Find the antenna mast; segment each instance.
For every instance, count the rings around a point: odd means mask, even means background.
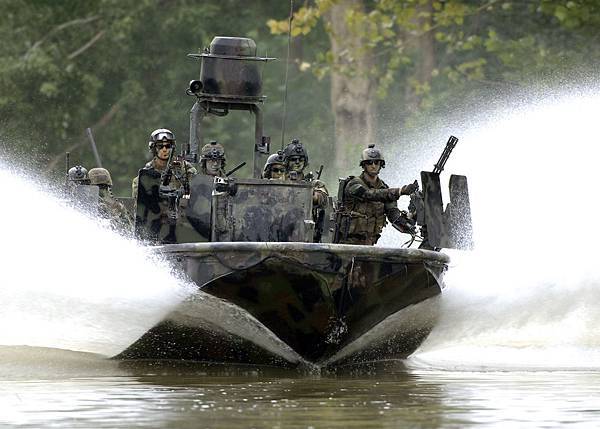
[[[290,0],[289,28],[288,29],[288,41],[286,62],[285,75],[284,87],[283,108],[282,126],[281,145],[281,149],[283,150],[284,146],[285,134],[286,122],[286,118],[287,110],[286,112],[287,97],[288,77],[289,63],[290,53],[291,39],[291,35],[293,15],[293,0]]]

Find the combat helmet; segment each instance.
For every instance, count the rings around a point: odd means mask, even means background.
[[[271,168],[274,164],[278,164],[285,165],[285,160],[284,151],[280,150],[275,153],[270,155],[267,160],[264,166],[263,171],[263,178],[271,178]]]
[[[148,143],[149,149],[156,156],[156,144],[160,142],[164,142],[171,143],[174,145],[176,144],[176,140],[173,132],[167,129],[161,128],[162,129],[157,129],[152,132]]]
[[[298,139],[293,139],[286,147],[284,150],[284,158],[287,164],[290,157],[295,156],[300,156],[304,158],[305,163],[304,167],[308,167],[309,163],[308,153],[302,144]]]
[[[203,146],[201,150],[201,160],[214,159],[219,159],[225,161],[225,151],[223,146],[216,141],[211,141],[211,142]]]
[[[363,150],[361,156],[361,160],[359,164],[362,167],[365,161],[375,161],[377,160],[381,162],[381,168],[385,168],[385,159],[383,153],[380,149],[376,148],[374,144],[369,144],[367,148]]]
[[[103,168],[91,168],[88,174],[91,185],[104,186],[112,187],[112,180],[109,171]]]
[[[75,166],[70,168],[67,173],[69,181],[74,182],[78,184],[89,184],[89,178],[87,169],[80,165]]]

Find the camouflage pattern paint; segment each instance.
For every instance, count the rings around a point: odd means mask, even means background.
[[[331,244],[297,243],[233,243],[201,243],[161,246],[158,250],[172,259],[204,292],[233,304],[247,311],[306,361],[318,364],[333,356],[342,348],[358,338],[388,317],[440,293],[443,287],[442,276],[449,260],[446,255],[431,251]],[[208,360],[215,358],[203,348],[191,349],[183,341],[179,346],[173,345],[176,338],[188,338],[194,326],[203,325],[203,329],[194,333],[197,342],[202,343],[202,337],[207,334],[212,345],[215,336],[223,336],[218,327],[206,328],[207,322],[198,322],[203,316],[200,312],[183,318],[175,311],[120,357],[156,358],[156,349],[165,354],[165,344],[169,344],[174,355],[168,358],[181,358],[179,348],[185,349],[186,359]],[[397,335],[402,340],[387,347],[387,357],[404,358],[414,351],[431,327],[412,325]],[[276,364],[277,359],[267,352],[258,363],[259,353],[251,347],[235,354],[236,362]],[[235,344],[240,347],[244,339],[237,339]]]

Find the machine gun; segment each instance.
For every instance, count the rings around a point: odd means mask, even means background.
[[[234,178],[228,178],[230,176],[241,168],[246,165],[246,162],[244,161],[231,170],[225,174],[225,177],[215,177],[214,185],[216,192],[225,192],[232,196],[237,193],[237,184]]]
[[[440,175],[444,168],[447,161],[458,141],[456,137],[451,135],[438,161],[431,172],[421,171],[422,190],[418,190],[410,195],[409,212],[409,218],[414,220],[415,224],[420,226],[424,244],[432,248],[443,248],[468,249],[472,248],[472,225],[467,180],[466,176],[452,175],[449,183],[450,202],[444,210],[441,192]]]
[[[418,225],[423,226],[425,225],[425,209],[423,199],[423,194],[421,190],[417,190],[410,195],[410,202],[408,207],[410,216]],[[443,170],[443,169],[459,139],[451,135],[437,163],[434,164],[434,168],[431,173],[439,176]]]
[[[433,173],[440,175],[443,170],[447,161],[459,139],[454,136],[450,136],[450,137],[438,161],[434,166]]]
[[[246,165],[246,162],[244,161],[225,174],[226,177],[228,177]]]
[[[184,171],[187,167],[185,158],[183,155],[175,157],[172,150],[167,161],[167,166],[161,174],[159,189],[159,197],[168,202],[168,208],[167,217],[169,225],[175,225],[179,217],[179,207],[181,198],[190,193],[190,185],[186,174],[181,175],[176,173],[174,169],[175,166],[183,167]],[[182,186],[176,188],[171,185],[171,181],[174,175]]]
[[[313,239],[313,241],[317,243],[321,242],[323,235],[325,220],[325,214],[326,210],[322,207],[318,207],[313,205],[312,212],[313,221],[315,222],[315,229]],[[324,166],[322,164],[316,174],[316,180],[319,181],[323,171]],[[312,181],[313,179],[312,172],[307,175],[307,180]]]
[[[314,172],[309,172],[304,176],[304,180],[309,181],[313,181],[315,176],[313,173]],[[322,174],[324,166],[322,164],[316,174],[316,180],[320,180],[320,178]],[[296,180],[298,179],[294,179],[292,180]]]

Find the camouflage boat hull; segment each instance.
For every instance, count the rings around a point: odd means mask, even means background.
[[[440,294],[443,287],[442,277],[449,261],[446,255],[432,251],[332,244],[223,242],[165,245],[159,250],[172,258],[199,288],[198,294],[185,302],[118,357],[122,358],[177,359],[293,366],[303,362],[325,365],[341,364],[361,360],[375,360],[406,357],[416,349],[428,334],[435,322],[435,306],[425,303]]]

